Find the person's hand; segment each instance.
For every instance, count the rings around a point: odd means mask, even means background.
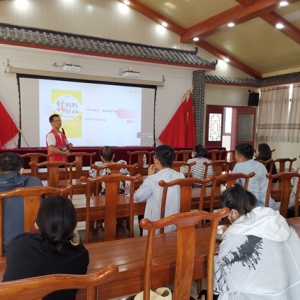
[[[68,146],[68,148],[73,148],[73,144],[71,143],[69,143]]]
[[[149,166],[148,171],[148,176],[151,175],[155,174],[156,170],[154,165],[153,164]]]

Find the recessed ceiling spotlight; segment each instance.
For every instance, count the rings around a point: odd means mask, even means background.
[[[235,25],[235,23],[231,22],[230,23],[229,22],[227,26],[230,27],[234,27]]]
[[[282,7],[287,6],[289,3],[286,1],[282,1],[278,4]]]
[[[130,1],[128,0],[124,0],[124,4],[129,5],[130,5]]]
[[[277,23],[276,26],[277,29],[281,29],[285,27],[284,26],[282,23]]]
[[[227,58],[224,58],[224,61],[227,63],[230,61],[229,58],[225,57]]]
[[[162,26],[167,27],[168,25],[169,24],[163,21],[162,24]]]
[[[194,36],[193,41],[197,42],[195,41],[199,41],[199,37],[195,37]]]

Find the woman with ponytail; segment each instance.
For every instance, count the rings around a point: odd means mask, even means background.
[[[7,281],[52,274],[86,274],[89,258],[88,252],[82,244],[76,244],[72,242],[74,235],[73,233],[76,226],[76,212],[72,203],[67,197],[61,196],[47,197],[42,203],[38,212],[35,227],[39,232],[34,234],[30,233],[25,233],[18,236],[9,244],[6,255],[6,270],[4,275],[3,282]],[[76,290],[62,290],[50,294],[43,299],[49,300],[56,300],[61,299],[68,300],[75,299],[76,295]]]

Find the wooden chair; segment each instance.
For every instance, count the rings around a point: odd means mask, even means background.
[[[267,168],[268,164],[270,166],[269,171],[270,174],[272,174],[274,164],[274,160],[272,159],[270,159],[265,161],[263,160],[255,160],[261,163]]]
[[[41,197],[44,195],[68,195],[71,191],[71,187],[70,185],[60,189],[47,186],[43,186],[29,187],[18,188],[4,192],[0,193],[0,257],[3,257],[3,235],[4,237],[3,229],[4,231],[3,225],[4,221],[3,210],[3,202],[5,198],[16,196],[22,196],[24,199],[23,204],[24,202],[24,232],[36,232],[34,225],[39,207],[41,202]]]
[[[209,158],[209,156],[212,161],[219,160],[223,160],[223,156],[225,156],[224,150],[219,150],[215,149],[213,150],[209,150],[207,153],[208,158]]]
[[[92,178],[81,177],[80,180],[87,184],[86,204],[86,229],[77,231],[84,243],[112,240],[119,238],[133,237],[133,217],[134,219],[133,206],[134,181],[140,179],[141,175],[132,176],[128,176],[112,174],[113,175],[105,175]],[[130,194],[127,199],[129,208],[128,213],[123,213],[125,214],[119,217],[129,217],[129,233],[122,227],[122,228],[116,226],[117,220],[117,208],[119,197],[127,197],[119,194],[119,185],[121,180],[130,181]],[[104,224],[105,228],[93,228],[91,225],[91,221],[97,221],[91,214],[90,210],[91,204],[101,200],[101,195],[99,197],[101,182],[105,182],[105,199],[108,199],[105,203],[105,211]],[[90,196],[94,185],[95,185],[96,196]]]
[[[165,211],[167,195],[168,188],[173,186],[180,185],[180,204],[179,213],[189,212],[192,208],[192,186],[195,184],[202,185],[201,189],[199,203],[199,210],[203,210],[203,205],[206,189],[206,185],[213,182],[213,176],[202,180],[201,179],[191,178],[177,179],[170,182],[166,182],[162,180],[158,182],[163,189],[162,199],[161,206],[161,212],[160,217],[161,219],[165,217]],[[160,232],[163,233],[163,227]]]
[[[79,180],[81,176],[85,176],[86,174],[83,169],[83,161],[84,157],[88,157],[89,159],[89,167],[90,169],[93,164],[93,158],[96,154],[96,152],[91,153],[85,152],[73,152],[65,155],[68,157],[68,162],[71,162],[75,161],[77,162],[75,170],[75,176],[72,177]],[[74,160],[70,161],[69,161],[70,157],[74,157]]]
[[[188,167],[188,171],[186,176],[188,179],[191,175],[191,170],[192,166],[196,164],[196,162],[194,161],[190,163],[189,163],[185,161],[174,161],[172,165],[172,169],[178,172],[180,172],[180,168],[184,166],[187,166]]]
[[[213,187],[215,183],[216,184],[217,181],[225,181],[226,185],[226,188],[232,187],[236,182],[237,179],[241,178],[245,179],[244,186],[243,186],[246,190],[248,189],[249,179],[253,177],[255,174],[256,173],[252,172],[248,174],[240,173],[228,173],[217,176],[214,176],[214,178]]]
[[[113,280],[118,276],[118,268],[113,265],[108,265],[108,266],[99,271],[89,274],[84,275],[62,274],[54,274],[11,281],[2,283],[0,283],[0,296],[1,300],[21,299],[24,300],[40,300],[50,293],[60,290],[71,289],[87,289],[87,300],[94,300],[98,299],[97,290],[97,286],[104,284]]]
[[[175,224],[177,228],[177,245],[176,266],[173,296],[172,300],[186,300],[190,299],[190,292],[193,275],[195,255],[195,224],[207,220],[211,221],[211,227],[207,261],[207,300],[213,300],[213,294],[214,261],[216,238],[217,227],[219,220],[229,215],[229,208],[224,208],[215,214],[202,211],[198,212],[191,212],[173,215],[155,222],[152,222],[147,219],[143,219],[140,223],[140,225],[144,230],[148,230],[147,244],[145,260],[144,283],[144,300],[150,300],[150,295],[152,268],[153,255],[155,256],[154,246],[155,240],[155,230],[170,225]]]
[[[180,156],[181,158],[181,160],[186,162],[191,156],[192,152],[192,150],[179,150],[181,151],[177,151],[175,155],[175,161],[179,161]]]
[[[230,162],[225,160],[213,160],[215,161],[207,162],[203,162],[204,167],[205,165],[204,178],[208,177],[207,176],[209,166],[212,166],[214,171],[214,175],[217,176],[221,175],[224,172],[228,173],[231,169],[231,164],[234,162]]]
[[[224,150],[225,154],[225,160],[231,161],[235,161],[235,156],[236,150]]]
[[[53,154],[48,155],[43,153],[25,153],[27,154],[19,155],[23,158],[28,158],[30,159],[29,164],[30,165],[31,169],[30,173],[26,173],[26,175],[33,176],[40,178],[42,180],[46,180],[47,174],[46,172],[39,172],[39,170],[36,166],[39,162],[44,161],[48,161],[48,158],[52,156]],[[30,163],[34,163],[36,165],[31,164],[31,166]]]
[[[91,167],[91,168],[96,170],[96,176],[100,176],[101,169],[102,170],[108,168],[111,172],[111,174],[120,174],[120,170],[123,169],[123,168],[128,170],[130,174],[131,177],[133,175],[131,174],[136,174],[136,170],[138,169],[138,164],[136,163],[132,165],[123,164],[117,163],[107,163],[101,166],[100,166],[93,164]]]
[[[85,194],[86,192],[86,184],[85,184],[80,181],[80,177],[88,174],[88,170],[87,171],[84,172],[83,167],[83,161],[84,157],[90,158],[89,159],[89,167],[90,169],[93,163],[92,159],[96,154],[96,152],[91,153],[85,152],[71,152],[73,153],[66,154],[69,163],[70,162],[71,163],[75,161],[76,162],[75,169],[75,171],[73,167],[72,170],[72,178],[73,194]],[[71,157],[75,159],[73,161],[69,161]]]
[[[59,161],[48,161],[41,163],[37,164],[31,163],[29,163],[35,166],[33,167],[41,168],[39,167],[47,168],[47,180],[42,182],[44,185],[53,187],[58,188],[68,185],[73,185],[72,170],[72,168],[76,166],[76,162],[68,163],[69,162]],[[59,180],[61,172],[63,175],[63,180]],[[70,194],[70,198],[72,199],[73,191],[73,189]]]
[[[278,172],[285,172],[286,170],[286,163],[288,163],[288,169],[287,167],[288,172],[291,172],[292,170],[292,165],[294,161],[296,161],[297,158],[290,159],[288,158],[279,158],[275,160],[274,159],[274,164],[279,163],[279,168],[277,168]]]
[[[291,191],[291,183],[293,178],[298,178],[298,182],[296,191],[295,200],[295,216],[298,217],[299,215],[299,200],[300,182],[299,177],[300,179],[300,174],[296,172],[281,172],[274,175],[273,175],[269,173],[266,175],[269,180],[268,187],[266,195],[266,207],[270,206],[269,205],[269,200],[271,196],[271,192],[272,184],[274,179],[279,179],[280,188],[281,192],[281,199],[280,206],[279,210],[281,215],[286,218],[287,218],[288,208]]]
[[[136,156],[137,156],[137,160],[138,166],[137,173],[143,175],[147,175],[148,173],[148,167],[144,169],[144,165],[143,158],[145,154],[147,158],[147,164],[149,165],[153,163],[153,156],[155,153],[155,151],[147,151],[141,150],[139,151],[134,151],[132,152],[128,151],[127,153],[129,157],[128,164],[131,165],[132,165],[134,160],[132,159]],[[133,175],[135,175],[134,173]]]

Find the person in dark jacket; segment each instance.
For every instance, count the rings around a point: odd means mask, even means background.
[[[11,152],[7,152],[0,155],[0,192],[5,192],[17,188],[35,186],[42,186],[42,183],[40,179],[36,177],[31,177],[22,175],[23,171],[23,159],[18,154]],[[19,196],[15,196],[4,199],[3,204],[3,209],[4,245],[4,254],[6,251],[6,249],[12,239],[16,236],[24,232],[24,210],[23,197]]]
[[[11,242],[7,249],[6,262],[6,270],[3,278],[3,282],[51,274],[86,274],[89,261],[89,255],[83,244],[73,243],[74,231],[76,224],[76,211],[71,201],[66,196],[52,196],[43,200],[38,212],[35,226],[39,233],[24,233],[14,238]],[[76,290],[64,290],[54,292],[43,298],[46,300],[75,300],[76,294]]]

